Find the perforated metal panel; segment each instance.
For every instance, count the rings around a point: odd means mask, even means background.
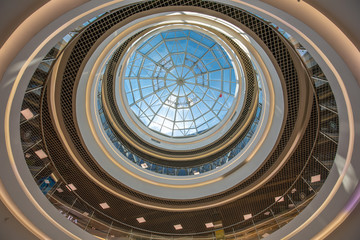
[[[232,12],[234,17],[242,23],[253,30],[267,45],[277,61],[281,69],[286,82],[286,89],[288,94],[289,110],[287,121],[286,121],[284,133],[275,151],[271,157],[260,170],[249,179],[233,189],[219,195],[192,201],[173,201],[150,198],[149,196],[140,195],[135,193],[113,180],[106,174],[102,172],[87,153],[86,149],[82,145],[74,126],[74,120],[71,118],[73,113],[71,99],[72,94],[67,91],[68,89],[72,90],[77,73],[77,69],[79,69],[81,60],[85,58],[85,49],[89,49],[96,40],[96,36],[100,37],[103,32],[116,23],[108,19],[112,18],[116,20],[121,20],[118,15],[124,16],[124,11],[118,11],[106,17],[90,27],[81,37],[74,48],[70,57],[64,74],[61,99],[63,115],[66,127],[72,139],[72,141],[82,158],[93,170],[99,176],[114,186],[123,191],[147,201],[173,205],[204,204],[208,201],[214,201],[222,198],[227,195],[238,191],[251,184],[264,174],[278,158],[292,133],[292,129],[297,118],[298,94],[297,75],[291,58],[283,42],[271,28],[256,18],[246,13],[239,10],[235,11],[222,7],[222,11],[228,11]],[[216,10],[218,5],[210,2],[208,8]],[[145,4],[160,4],[160,0],[156,2],[144,3]],[[245,206],[250,206],[247,204],[241,204],[241,208]],[[197,2],[197,4],[207,4],[204,2]],[[117,215],[112,208],[114,217]],[[119,209],[119,213],[123,211],[123,209]],[[243,198],[241,201],[247,202]],[[255,205],[260,207],[260,204]]]
[[[114,12],[95,22],[84,31],[75,46],[69,58],[63,77],[61,93],[61,108],[66,129],[71,138],[71,142],[81,158],[98,177],[125,194],[144,201],[173,206],[189,206],[193,204],[207,204],[238,192],[250,185],[266,174],[282,153],[291,136],[298,116],[299,94],[297,73],[284,41],[273,28],[245,11],[217,3],[202,1],[163,1],[150,1],[126,7]],[[81,141],[75,126],[73,115],[73,90],[82,62],[97,39],[110,28],[127,17],[139,12],[155,8],[172,5],[197,6],[220,12],[233,18],[254,31],[270,50],[280,68],[285,80],[285,89],[287,94],[288,112],[280,140],[273,153],[256,173],[229,191],[209,197],[190,201],[177,201],[153,198],[129,189],[113,179],[96,164]],[[22,110],[29,109],[36,115],[27,121],[23,116],[20,125],[22,142],[25,156],[35,179],[40,181],[54,172],[64,184],[74,183],[79,189],[70,192],[66,187],[62,187],[63,192],[55,191],[51,192],[52,196],[80,211],[93,213],[92,217],[108,223],[115,227],[131,230],[144,231],[161,234],[176,234],[201,235],[212,231],[205,228],[204,223],[221,219],[226,233],[251,228],[255,223],[259,224],[268,220],[275,221],[273,217],[288,211],[290,215],[286,219],[290,219],[298,214],[319,189],[326,178],[336,153],[339,122],[337,116],[336,104],[329,86],[320,69],[316,65],[312,70],[316,95],[314,99],[309,123],[300,144],[289,160],[276,176],[256,191],[240,199],[216,208],[199,211],[177,213],[152,210],[137,206],[113,196],[90,181],[75,165],[67,154],[56,134],[48,111],[47,98],[42,88],[48,74],[37,70],[34,75],[24,99]],[[137,230],[135,217],[144,216],[148,223]],[[35,152],[42,148],[48,156],[40,159]],[[177,223],[181,223],[184,229],[176,232],[172,225]],[[104,210],[98,205],[106,201],[112,208]],[[243,215],[252,213],[253,219],[244,220]],[[284,196],[284,201],[274,202],[276,196]],[[281,227],[285,221],[273,223],[273,226]],[[314,176],[319,176],[319,180],[314,181]],[[88,231],[89,223],[85,224]],[[319,105],[315,104],[319,99]]]

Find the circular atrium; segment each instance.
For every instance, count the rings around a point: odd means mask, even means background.
[[[127,105],[138,120],[148,128],[154,131],[170,137],[189,137],[202,134],[219,124],[224,118],[233,104],[235,96],[238,91],[237,82],[232,63],[224,49],[210,37],[197,31],[182,28],[164,31],[148,37],[138,46],[133,46],[134,50],[123,70],[121,77],[122,84],[118,84],[122,90],[120,95],[126,96]]]
[[[311,39],[306,35],[310,30],[294,19],[284,20],[288,13],[274,10],[274,6],[246,1],[153,0],[149,1],[91,1],[81,4],[47,25],[19,54],[19,71],[4,69],[8,82],[1,82],[3,96],[4,156],[9,159],[9,177],[2,182],[16,181],[16,189],[3,188],[0,195],[5,207],[38,239],[212,239],[324,239],[341,224],[355,207],[360,196],[356,194],[357,172],[353,158],[359,150],[355,149],[355,123],[359,117],[352,111],[358,87],[342,82],[352,72],[341,63],[332,65],[340,57],[322,41]],[[318,11],[306,2],[293,3],[304,7],[315,16]],[[43,5],[55,11],[57,5]],[[344,213],[345,202],[350,212]],[[344,52],[357,55],[351,50]]]

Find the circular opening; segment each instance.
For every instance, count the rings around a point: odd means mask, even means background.
[[[232,108],[238,91],[239,81],[236,76],[232,63],[227,53],[222,46],[207,34],[191,29],[183,29],[179,28],[161,31],[151,35],[141,41],[136,50],[131,53],[125,66],[122,79],[125,92],[127,108],[132,110],[133,115],[141,122],[140,127],[148,129],[169,137],[178,138],[197,136],[208,131],[220,123]]]

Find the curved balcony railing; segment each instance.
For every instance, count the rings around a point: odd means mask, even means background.
[[[258,124],[260,120],[262,109],[262,90],[263,89],[259,88],[259,101],[255,117],[250,128],[244,138],[231,150],[227,154],[212,161],[208,163],[196,166],[188,167],[172,167],[164,165],[154,163],[143,159],[132,152],[123,144],[118,139],[109,124],[104,112],[101,94],[102,90],[102,81],[99,81],[98,88],[97,100],[98,112],[104,131],[109,139],[119,152],[129,160],[139,166],[145,169],[161,174],[179,176],[196,175],[204,173],[212,170],[217,168],[230,161],[238,154],[243,150],[254,134],[257,128]],[[103,72],[99,79],[103,78],[104,73]],[[259,86],[261,86],[258,78]]]
[[[121,238],[140,239],[215,239],[219,236],[225,236],[241,240],[245,235],[247,239],[260,239],[270,234],[286,224],[302,211],[317,193],[324,182],[331,168],[336,155],[339,132],[338,116],[335,99],[328,82],[322,70],[308,52],[290,35],[274,24],[262,19],[279,32],[294,48],[298,53],[312,78],[314,89],[319,107],[319,135],[311,155],[306,162],[305,168],[289,189],[281,196],[272,196],[276,200],[269,207],[258,213],[254,214],[250,217],[239,218],[239,222],[231,226],[210,229],[210,231],[194,234],[166,236],[153,232],[133,227],[114,219],[99,211],[77,196],[71,185],[58,178],[57,172],[51,161],[42,137],[41,120],[40,114],[44,87],[53,63],[54,63],[62,50],[86,27],[104,14],[90,20],[65,36],[46,56],[41,62],[32,77],[25,93],[20,115],[20,136],[24,154],[24,158],[34,179],[37,183],[40,189],[49,200],[68,220],[101,239]],[[190,169],[187,174],[194,174],[195,169]],[[217,167],[216,163],[210,168]],[[197,171],[201,171],[200,166]]]

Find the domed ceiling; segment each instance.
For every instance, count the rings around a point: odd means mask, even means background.
[[[152,130],[171,137],[188,137],[201,134],[214,127],[222,121],[234,102],[234,98],[237,91],[237,82],[231,61],[222,47],[206,35],[193,30],[179,29],[174,29],[158,33],[144,40],[131,55],[125,68],[125,72],[122,78],[126,99],[132,112],[144,125]]]
[[[301,212],[316,195],[329,173],[337,148],[339,122],[335,100],[325,75],[309,53],[290,35],[274,24],[244,10],[221,3],[194,0],[190,1],[149,1],[132,4],[102,14],[81,26],[68,35],[49,52],[33,75],[26,92],[21,113],[21,136],[25,159],[35,179],[46,196],[71,221],[95,235],[108,238],[129,236],[129,231],[134,237],[147,239],[154,235],[165,238],[190,237],[205,239],[217,239],[241,237],[248,239],[262,238],[283,226]]]

